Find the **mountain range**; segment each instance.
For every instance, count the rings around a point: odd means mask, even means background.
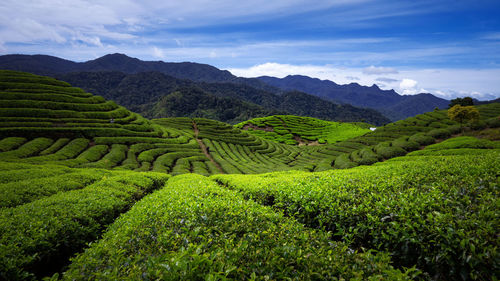
[[[76,72],[54,75],[59,79],[114,101],[123,106],[148,118],[156,118],[181,116],[210,118],[230,123],[236,123],[253,118],[278,114],[290,114],[315,117],[328,120],[357,121],[363,121],[378,125],[390,122],[387,118],[375,110],[358,108],[350,105],[341,105],[327,101],[315,96],[296,91],[283,92],[279,95],[243,84],[198,82],[177,78],[158,72],[143,72],[132,74],[113,71],[99,71],[95,72]]]
[[[214,104],[224,104],[232,109],[233,113],[211,112],[213,118],[223,121],[235,122],[254,111],[253,117],[276,112],[283,112],[299,115],[306,115],[331,120],[360,121],[361,119],[376,124],[397,120],[432,110],[437,107],[442,109],[447,107],[449,101],[427,94],[408,96],[400,95],[393,90],[383,90],[375,85],[368,87],[355,83],[340,85],[328,80],[322,80],[305,76],[295,75],[282,78],[269,77],[245,78],[234,76],[228,71],[219,69],[210,65],[188,62],[175,63],[158,61],[144,61],[121,54],[111,54],[85,62],[76,62],[45,55],[8,55],[0,56],[0,69],[16,70],[56,77],[117,102],[149,117],[159,117],[168,112],[153,104],[173,92],[199,96],[203,92],[202,98],[207,98],[206,94],[215,96],[212,100]],[[198,106],[190,114],[199,117],[211,117],[202,114],[208,114],[206,106],[198,102]],[[230,119],[220,118],[221,114],[235,117]],[[151,85],[154,79],[163,86]],[[374,110],[381,112],[385,116],[378,116]],[[133,76],[141,73],[151,73],[147,75]],[[247,112],[239,115],[237,109]],[[373,109],[365,111],[359,108]],[[93,76],[89,73],[100,73]]]
[[[306,76],[296,75],[290,75],[283,78],[264,76],[257,78],[265,83],[285,91],[295,90],[301,91],[315,95],[324,99],[344,104],[350,104],[354,106],[375,109],[382,113],[393,121],[402,119],[426,112],[431,111],[435,108],[446,109],[450,101],[436,97],[432,94],[424,93],[413,95],[400,95],[393,90],[382,90],[375,84],[370,87],[360,85],[356,83],[341,85],[329,80],[322,80]]]

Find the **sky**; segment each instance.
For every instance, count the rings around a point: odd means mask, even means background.
[[[144,60],[174,62],[189,61],[208,64],[230,71],[237,76],[254,77],[265,75],[280,77],[296,74],[331,80],[339,84],[357,83],[369,86],[376,84],[383,89],[395,89],[399,94],[410,95],[426,92],[448,99],[466,96],[486,100],[500,97],[500,0],[314,0],[256,0],[252,1],[220,0],[185,0],[181,1],[125,0],[121,1],[107,0],[2,0],[0,4],[0,54],[47,54],[75,61],[86,61],[111,53],[121,53]]]

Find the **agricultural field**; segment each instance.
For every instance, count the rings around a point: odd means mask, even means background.
[[[0,71],[0,280],[203,280],[498,280],[500,270],[499,237],[500,103],[477,106],[481,119],[471,124],[460,124],[450,120],[445,110],[430,112],[369,130],[367,124],[336,123],[296,116],[274,116],[251,120],[234,126],[209,119],[180,117],[148,120],[112,102],[51,78],[13,71]],[[251,126],[284,131],[274,138]],[[298,145],[300,140],[319,145]]]
[[[274,115],[269,117],[255,118],[235,125],[235,127],[245,130],[254,135],[277,142],[293,145],[314,145],[330,143],[330,144],[345,140],[362,135],[370,131],[369,127],[375,127],[365,123],[345,123],[321,120],[316,118],[287,115]]]

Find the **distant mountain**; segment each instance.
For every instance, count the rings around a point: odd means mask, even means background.
[[[362,121],[378,125],[388,123],[388,119],[378,112],[370,109],[363,109],[348,105],[339,105],[302,92],[286,92],[279,95],[245,85],[230,83],[218,83],[196,82],[180,79],[157,72],[145,72],[134,74],[129,74],[113,71],[104,71],[102,72],[76,72],[55,76],[60,79],[82,88],[89,92],[101,95],[149,118],[177,116],[205,117],[231,123],[235,123],[257,117],[278,114],[290,114],[315,117],[327,120]]]
[[[175,78],[158,72],[144,72],[133,74],[127,74],[115,71],[104,71],[100,72],[74,72],[66,74],[56,75],[57,78],[66,81],[84,89],[89,92],[101,95],[116,102],[121,105],[148,118],[177,117],[181,116],[190,117],[200,117],[213,119],[231,123],[235,123],[247,120],[251,118],[286,113],[276,109],[271,109],[234,97],[217,96],[202,89],[195,82]]]
[[[258,114],[278,111],[284,113],[309,116],[329,120],[364,121],[378,125],[391,121],[377,111],[360,109],[349,105],[339,105],[305,93],[300,93],[295,90],[291,93],[276,94],[283,91],[256,78],[243,78],[234,76],[230,72],[221,70],[209,65],[188,62],[178,63],[168,63],[160,61],[144,61],[121,54],[110,54],[94,60],[79,63],[44,55],[8,55],[0,56],[0,69],[18,70],[43,75],[52,76],[67,81],[88,91],[112,99],[131,110],[147,115],[152,111],[146,111],[146,105],[151,106],[165,96],[182,88],[181,94],[197,90],[222,98],[230,98],[257,105],[264,109],[254,111]],[[222,121],[232,122],[237,120],[224,120],[218,119]],[[237,108],[243,106],[238,103]],[[291,97],[297,98],[295,102]]]
[[[480,105],[494,103],[500,103],[500,98],[497,98],[497,99],[486,101],[480,101],[476,99],[473,99],[474,105]]]
[[[284,78],[279,78],[264,76],[257,78],[266,83],[285,91],[295,90],[305,92],[328,100],[360,107],[370,108],[378,110],[394,121],[430,111],[437,107],[441,109],[446,109],[450,101],[433,96],[430,94],[421,94],[409,96],[400,95],[393,90],[382,90],[376,85],[369,87],[353,83],[345,85],[340,85],[328,80],[322,80],[306,76],[296,75],[291,75]]]
[[[187,79],[198,82],[230,82],[244,84],[269,91],[277,91],[277,89],[266,84],[255,78],[243,78],[234,76],[228,71],[219,69],[210,65],[188,62],[177,63],[158,61],[144,61],[121,54],[116,53],[106,55],[97,59],[79,63],[51,56],[43,55],[6,55],[0,56],[0,69],[5,69],[23,71],[41,75],[46,75],[51,76],[73,72],[119,71],[128,74],[144,72],[158,72],[181,79]]]

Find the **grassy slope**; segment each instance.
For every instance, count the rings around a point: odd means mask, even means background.
[[[432,145],[437,140],[447,138],[460,130],[442,111],[425,114],[382,127],[365,135],[333,144],[311,147],[290,146],[262,139],[223,123],[205,119],[174,118],[149,121],[100,98],[55,80],[23,73],[0,71],[0,130],[8,136],[0,140],[0,279],[10,280],[48,277],[71,263],[68,258],[86,247],[88,242],[100,239],[75,259],[63,277],[67,279],[166,278],[237,279],[295,278],[310,279],[352,278],[356,280],[400,280],[419,276],[424,279],[491,279],[498,270],[498,189],[499,159],[498,142],[466,137],[455,138]],[[429,145],[426,149],[374,165],[315,173],[303,172],[330,168],[333,161],[347,159],[349,165],[363,164],[367,158],[386,159],[414,150],[416,145]],[[479,106],[483,120],[476,127],[489,127],[482,136],[497,140],[499,104]],[[149,170],[178,174],[194,172],[207,175],[219,173],[200,148],[197,139],[209,147],[209,154],[228,173],[259,173],[278,170],[283,172],[257,175],[215,175],[210,178],[193,175],[184,175],[170,179],[165,173],[140,172]],[[195,135],[193,121],[199,130]],[[377,255],[366,249],[377,249]],[[120,221],[114,219],[125,212]]]
[[[258,127],[271,128],[273,132],[239,130],[237,127],[246,127],[242,122],[235,128],[221,122],[197,118],[171,118],[150,121],[98,96],[94,96],[55,79],[15,71],[0,71],[0,131],[4,137],[0,142],[0,158],[4,161],[18,161],[28,163],[46,163],[78,167],[109,168],[142,171],[155,171],[179,174],[192,172],[207,175],[218,173],[256,173],[291,170],[320,171],[335,168],[347,168],[359,165],[370,164],[404,154],[459,132],[459,126],[447,118],[445,111],[430,112],[383,126],[372,132],[364,126],[324,121],[312,118],[291,116],[274,116],[247,121]],[[495,119],[500,113],[499,103],[479,106],[483,120],[474,126],[481,128],[490,126],[489,133],[494,135],[499,122]],[[273,142],[266,138],[292,143],[303,142],[329,142],[325,145],[301,147]],[[193,123],[198,124],[199,134],[195,139]],[[261,134],[264,138],[254,135]]]
[[[428,156],[404,156],[371,166],[363,166],[351,169],[329,171],[318,173],[293,172],[256,175],[219,175],[211,177],[228,188],[243,193],[245,197],[283,212],[309,227],[332,231],[335,239],[348,243],[353,247],[374,249],[391,252],[394,264],[398,267],[409,267],[414,266],[423,271],[421,278],[439,280],[490,280],[498,269],[498,247],[500,243],[497,237],[499,205],[497,176],[500,171],[500,151],[491,149],[479,148],[476,140],[469,140],[469,145],[474,147],[475,152],[463,155],[464,147],[451,153],[451,147],[463,147],[451,145],[451,140],[447,145],[424,150],[434,152]],[[447,156],[436,156],[436,151],[448,151]]]
[[[250,133],[272,141],[294,145],[295,144],[300,144],[317,143],[321,144],[328,143],[334,143],[362,135],[370,131],[366,126],[361,127],[355,124],[326,121],[309,117],[302,117],[290,115],[274,115],[272,116],[252,119],[235,125],[235,127],[246,130]]]

